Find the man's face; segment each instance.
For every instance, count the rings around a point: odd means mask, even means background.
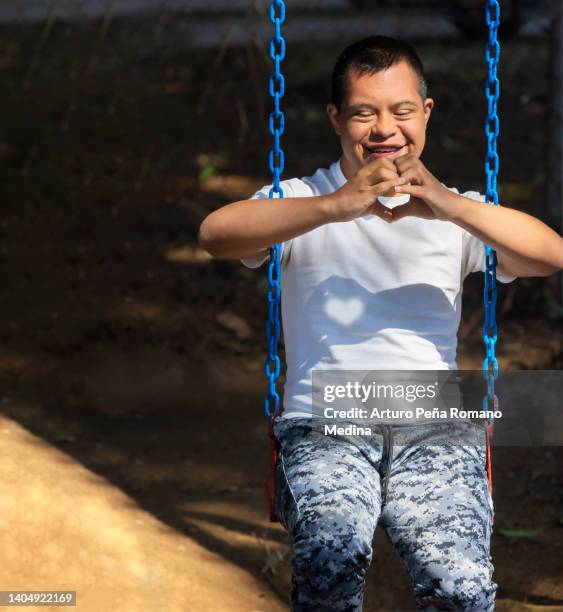
[[[336,132],[340,137],[343,154],[342,159],[342,170],[348,180],[363,166],[374,158],[384,156],[392,160],[410,153],[419,158],[425,145],[426,126],[434,103],[429,97],[423,102],[418,91],[416,73],[404,60],[387,69],[371,75],[359,76],[354,70],[348,71],[346,93],[339,112],[334,104],[327,104],[327,113]],[[383,150],[384,146],[393,147],[392,153]]]

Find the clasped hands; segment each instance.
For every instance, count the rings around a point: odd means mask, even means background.
[[[362,216],[376,215],[390,223],[408,216],[413,216],[428,219],[450,220],[457,209],[456,194],[446,188],[432,175],[415,155],[408,154],[392,160],[384,157],[372,159],[357,171],[343,186],[328,197],[326,209],[326,213],[330,222],[339,222],[352,220]],[[377,200],[379,196],[393,196],[400,194],[410,194],[409,202],[390,209]]]
[[[412,154],[408,154],[392,160],[384,158],[378,159],[387,162],[386,166],[392,171],[390,164],[394,166],[396,174],[400,180],[400,184],[395,185],[393,189],[384,195],[390,195],[410,194],[410,200],[406,203],[384,211],[383,216],[388,222],[393,222],[408,216],[413,216],[426,219],[435,219],[446,220],[450,218],[451,212],[451,200],[452,192],[443,186],[428,170],[419,158]]]
[[[389,223],[411,216],[429,219],[451,220],[459,204],[456,200],[457,195],[442,185],[426,168],[416,155],[408,154],[392,160],[385,157],[378,157],[369,161],[366,165],[361,167],[341,188],[331,194],[328,199],[327,213],[330,222],[346,221],[370,215],[376,215]],[[411,200],[392,209],[388,208],[378,201],[379,196],[395,196],[400,194],[409,194]]]

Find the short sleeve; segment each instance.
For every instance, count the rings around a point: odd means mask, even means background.
[[[485,272],[485,246],[482,241],[463,228],[462,229],[462,281],[471,273],[476,272]],[[464,196],[482,202],[486,202],[486,196],[474,191],[469,191],[462,194]],[[496,278],[503,283],[510,283],[518,277],[501,274],[497,272]]]
[[[245,258],[240,260],[245,267],[253,269],[258,268],[269,258],[269,248],[266,248],[261,256],[249,258]],[[268,199],[272,184],[262,187],[248,199]],[[292,240],[282,242],[281,245],[280,261],[282,264],[288,259],[292,241]],[[280,182],[285,197],[293,197],[293,191],[290,180]]]

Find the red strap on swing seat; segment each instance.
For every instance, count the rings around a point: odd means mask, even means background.
[[[280,522],[275,512],[274,505],[276,494],[276,477],[277,455],[276,440],[273,431],[273,419],[267,419],[267,427],[269,440],[267,462],[267,470],[265,486],[265,490],[266,512],[270,522]]]
[[[491,452],[491,440],[493,433],[493,423],[486,423],[486,467],[487,477],[489,485],[489,491],[492,496],[492,475]]]

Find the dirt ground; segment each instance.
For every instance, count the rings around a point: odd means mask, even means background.
[[[46,33],[38,27],[3,28],[0,34],[3,134],[0,144],[2,197],[1,228],[3,295],[0,305],[0,437],[0,589],[76,589],[79,611],[287,611],[290,585],[290,549],[283,527],[266,521],[263,488],[267,457],[266,421],[262,411],[266,281],[263,271],[247,270],[236,262],[210,260],[196,245],[197,227],[206,214],[222,204],[248,196],[268,181],[265,162],[270,137],[261,127],[267,103],[264,76],[270,68],[256,47],[178,56],[169,50],[155,58],[122,49],[127,27],[116,24],[100,44],[99,26],[57,24]],[[563,448],[495,448],[493,456],[495,519],[493,546],[498,611],[563,610]],[[482,185],[482,116],[464,110],[482,105],[478,69],[470,70],[478,51],[469,46],[451,46],[449,72],[437,43],[421,44],[421,54],[427,58],[437,107],[424,161],[444,183],[468,190]],[[503,89],[501,202],[542,216],[542,152],[545,146],[546,83],[530,67],[530,58],[545,58],[542,44],[514,46]],[[521,279],[499,289],[499,364],[506,369],[563,369],[563,333],[556,289],[545,279]],[[300,176],[334,160],[338,150],[322,114],[326,72],[341,43],[329,48],[295,48],[286,68],[292,77],[287,94],[287,176]],[[366,612],[415,609],[407,575],[379,529],[367,583]],[[482,280],[475,274],[466,282],[458,361],[461,369],[481,368]]]

